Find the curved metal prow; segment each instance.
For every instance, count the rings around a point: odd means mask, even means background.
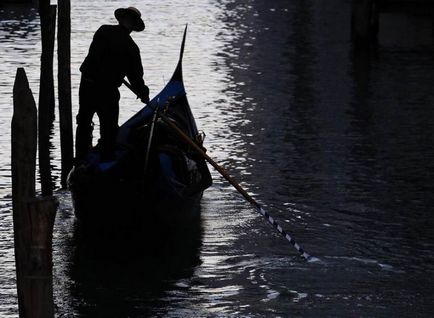
[[[180,54],[177,66],[172,76],[171,81],[178,81],[182,82],[183,81],[182,66],[182,62],[184,51],[186,37],[188,24],[186,24],[183,36],[182,44],[181,45]]]

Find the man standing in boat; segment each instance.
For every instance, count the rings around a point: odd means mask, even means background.
[[[139,48],[130,36],[131,31],[139,32],[144,30],[145,26],[139,10],[133,7],[116,9],[114,14],[119,23],[118,25],[103,25],[96,32],[91,43],[88,54],[80,68],[82,74],[79,92],[79,111],[77,117],[76,144],[76,165],[83,161],[92,146],[93,117],[96,112],[100,122],[100,147],[102,161],[109,161],[115,158],[115,143],[118,129],[119,103],[120,96],[118,88],[126,76],[133,87],[140,95],[142,102],[147,103],[149,99],[149,90],[143,79],[143,68]]]

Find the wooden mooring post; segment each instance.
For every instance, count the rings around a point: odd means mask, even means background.
[[[19,313],[19,318],[54,318],[53,292],[52,285],[52,233],[57,206],[57,202],[51,197],[35,198],[36,149],[37,145],[37,113],[36,106],[24,69],[20,67],[17,71],[13,92],[14,110],[12,121],[12,192],[14,232],[15,251]]]
[[[42,47],[39,104],[38,121],[39,131],[39,167],[41,183],[41,189],[42,195],[52,195],[53,191],[50,157],[50,135],[54,118],[54,104],[55,106],[54,93],[53,63],[56,17],[57,5],[49,5],[49,1],[40,0],[39,6],[39,10],[41,22],[41,29]]]
[[[73,159],[73,139],[72,116],[71,85],[71,58],[70,37],[71,29],[70,6],[70,0],[62,0],[58,2],[58,33],[57,37],[58,41],[58,85],[59,107],[60,136],[61,150],[61,182],[62,188],[66,188],[66,181],[68,173],[72,169]]]

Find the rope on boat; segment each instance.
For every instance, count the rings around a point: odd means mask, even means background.
[[[157,103],[157,107],[153,110],[154,112],[153,116],[148,140],[147,149],[144,166],[144,169],[145,175],[147,174],[149,159],[152,142],[154,133],[156,120],[158,116],[158,100]]]

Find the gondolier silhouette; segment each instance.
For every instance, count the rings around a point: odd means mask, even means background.
[[[76,145],[76,165],[80,164],[86,157],[92,145],[93,117],[96,112],[100,122],[100,139],[99,144],[101,156],[101,161],[108,161],[114,159],[115,142],[118,129],[119,105],[120,94],[118,88],[125,76],[138,93],[143,103],[147,103],[149,99],[149,90],[143,79],[143,68],[139,48],[130,36],[131,31],[142,32],[145,28],[140,11],[133,7],[115,9],[114,14],[119,23],[118,25],[102,25],[96,32],[91,43],[88,54],[80,68],[82,74],[79,92],[79,111],[77,116]]]

